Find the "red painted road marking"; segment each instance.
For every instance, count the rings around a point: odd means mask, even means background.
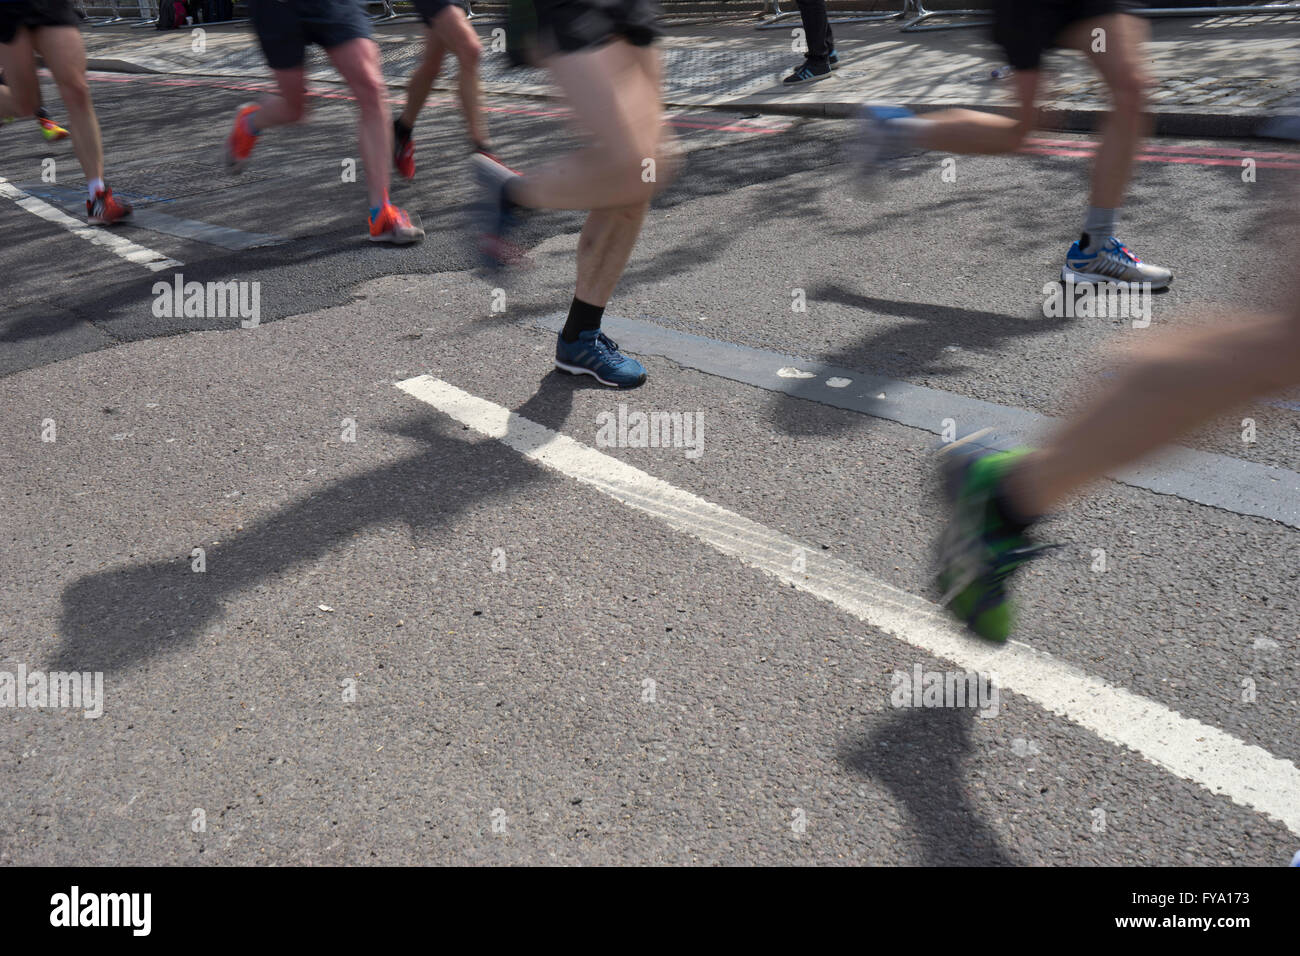
[[[1300,151],[1282,152],[1268,152],[1260,150],[1246,150],[1223,147],[1213,147],[1190,145],[1181,146],[1148,144],[1143,146],[1144,151],[1150,153],[1162,153],[1216,156],[1262,159],[1276,159],[1300,161]],[[1055,140],[1030,137],[1025,141],[1027,145],[1034,146],[1074,148],[1096,148],[1099,143],[1089,140]]]
[[[1237,169],[1243,168],[1241,159],[1215,159],[1209,156],[1187,156],[1151,155],[1149,147],[1144,147],[1136,158],[1141,163],[1162,163],[1178,165],[1209,166],[1233,166]],[[1090,159],[1097,155],[1096,150],[1084,150],[1077,146],[1068,150],[1056,150],[1046,147],[1024,146],[1017,151],[1036,156],[1061,156],[1069,158]],[[1256,169],[1300,169],[1300,155],[1292,156],[1290,163],[1269,163],[1269,161],[1256,161]],[[1244,152],[1242,159],[1254,159]]]

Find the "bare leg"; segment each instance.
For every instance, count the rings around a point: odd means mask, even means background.
[[[1034,126],[1036,119],[1036,103],[1041,74],[1038,70],[1014,72],[1013,76],[1019,105],[1017,115],[1013,118],[989,113],[960,109],[946,110],[924,114],[925,126],[917,135],[916,145],[932,150],[963,154],[1002,154],[1016,151]]]
[[[359,142],[366,173],[369,202],[372,208],[387,202],[390,177],[389,165],[392,152],[392,126],[386,103],[386,93],[381,74],[378,46],[373,40],[357,38],[326,50],[333,64],[352,90],[360,109]]]
[[[1074,25],[1065,37],[1067,45],[1086,53],[1108,86],[1112,97],[1112,107],[1102,127],[1102,139],[1093,168],[1090,205],[1113,210],[1122,204],[1139,146],[1149,127],[1149,120],[1146,114],[1146,92],[1149,86],[1144,63],[1143,45],[1150,32],[1146,20],[1126,14],[1111,14]],[[1104,51],[1093,51],[1095,30],[1104,31],[1097,40],[1104,41]]]
[[[644,205],[671,177],[674,167],[665,147],[659,91],[657,51],[616,40],[598,48],[554,57],[547,65],[566,96],[581,126],[594,135],[595,144],[545,165],[515,183],[510,198],[531,208],[596,209]]]
[[[590,213],[580,234],[577,255],[577,279],[575,295],[581,301],[603,307],[607,304],[626,266],[639,235],[648,206],[648,202],[635,205],[595,210]]]
[[[32,31],[19,28],[11,44],[0,45],[0,68],[4,71],[8,85],[6,89],[10,103],[6,115],[25,116],[33,115],[40,101],[39,84],[36,70]]]
[[[479,67],[481,56],[481,43],[463,11],[458,7],[453,5],[442,10],[434,21],[433,30],[444,49],[450,49],[458,59],[457,87],[463,115],[472,143],[486,148],[489,144],[487,131],[482,112]]]
[[[1200,424],[1251,399],[1300,384],[1300,306],[1295,306],[1289,316],[1258,317],[1245,325],[1172,336],[1154,346],[1126,369],[1108,391],[1072,420],[1041,449],[1028,455],[1008,476],[1007,493],[1020,512],[1027,515],[1044,514],[1086,484],[1165,445]]]
[[[86,74],[86,61],[83,43],[79,31],[74,27],[42,27],[35,31],[32,47],[42,55],[53,76],[68,113],[67,123],[72,135],[73,148],[87,180],[103,179],[103,159],[100,129],[94,110]],[[39,102],[39,86],[35,86],[28,113],[33,112]],[[34,60],[30,78],[35,81]]]
[[[259,108],[254,121],[259,131],[278,126],[301,122],[308,114],[304,69],[300,66],[286,69],[272,70],[278,89],[278,95],[268,95],[258,101]]]
[[[0,83],[0,120],[5,120],[11,118],[17,118],[22,115],[18,109],[16,102],[11,94],[8,86]]]
[[[409,78],[407,85],[407,96],[401,119],[407,128],[413,127],[438,75],[441,70],[446,48],[430,27],[425,29],[425,53],[419,65]]]

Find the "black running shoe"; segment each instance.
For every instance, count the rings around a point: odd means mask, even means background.
[[[823,80],[831,76],[831,67],[824,63],[818,64],[811,60],[806,60],[803,64],[790,75],[783,80],[784,85],[792,85]]]

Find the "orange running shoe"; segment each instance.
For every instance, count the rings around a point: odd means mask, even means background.
[[[87,220],[89,224],[110,226],[120,222],[132,215],[133,209],[130,203],[115,199],[110,188],[106,186],[97,191],[95,198],[87,200]]]
[[[389,242],[400,245],[415,243],[423,239],[425,234],[421,226],[413,222],[407,212],[386,201],[378,214],[369,222],[370,240],[374,242]]]
[[[259,110],[260,106],[256,104],[245,104],[239,110],[225,146],[227,167],[237,173],[247,161],[257,141],[257,137],[248,130],[247,118]]]
[[[407,179],[412,179],[415,174],[415,168],[413,136],[409,135],[403,138],[400,134],[400,130],[395,120],[394,125],[394,165],[400,175]]]
[[[46,117],[37,117],[37,122],[41,129],[42,134],[47,141],[59,141],[68,138],[70,134],[69,131]]]

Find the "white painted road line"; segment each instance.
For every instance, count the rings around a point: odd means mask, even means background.
[[[992,429],[992,436],[983,445],[1005,448],[1034,442],[1036,437],[1060,422],[1037,413],[864,372],[851,370],[666,328],[647,321],[605,315],[601,324],[631,355],[660,355],[688,368],[798,398],[857,412],[940,435],[946,418],[962,423],[962,430]],[[1300,528],[1300,474],[1290,470],[1178,446],[1111,475],[1120,482],[1243,515],[1262,517]],[[537,320],[537,326],[555,332],[564,324],[561,313]]]
[[[0,176],[0,194],[15,201],[18,206],[31,213],[68,230],[75,235],[92,243],[105,247],[121,258],[155,271],[181,267],[183,263],[110,232],[102,227],[92,227],[16,187],[6,179]]]
[[[194,240],[232,251],[239,251],[287,243],[289,239],[277,235],[254,233],[204,222],[171,216],[152,207],[144,208],[137,207],[131,219],[132,226],[181,238]],[[52,186],[24,182],[16,185],[18,189],[38,198],[57,202],[66,210],[78,210],[84,201],[83,191],[74,187]]]
[[[997,648],[965,634],[936,606],[783,535],[443,381],[426,375],[399,382],[396,387],[483,435],[494,438],[544,466],[599,489],[625,505],[645,513],[787,583],[830,602],[873,626],[927,653],[947,659],[965,669],[995,674],[1000,685],[1179,776],[1271,817],[1300,835],[1300,769],[1262,749],[1014,641]],[[796,552],[803,554],[804,571],[794,571]]]

